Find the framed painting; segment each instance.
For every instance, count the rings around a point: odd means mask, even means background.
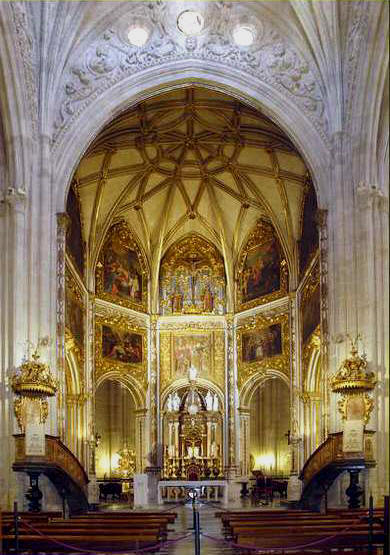
[[[245,332],[242,336],[242,361],[248,363],[255,362],[259,362],[266,358],[267,358],[282,354],[282,337],[281,324],[275,324],[266,328]]]
[[[239,310],[245,310],[277,299],[287,294],[288,284],[288,277],[287,264],[282,252],[278,239],[271,224],[263,220],[259,220],[250,235],[246,244],[241,253],[237,268],[237,282],[236,297]]]
[[[103,374],[116,372],[122,375],[128,375],[137,380],[143,388],[147,387],[147,342],[146,329],[139,327],[127,318],[122,316],[117,316],[113,317],[109,316],[98,315],[96,319],[95,340],[95,364],[96,378],[99,379]]]
[[[238,326],[237,331],[238,373],[238,385],[240,389],[250,379],[258,373],[265,373],[270,369],[279,371],[288,376],[290,372],[290,339],[289,316],[285,313],[272,316],[264,316],[260,315],[243,320]]]
[[[65,326],[68,331],[79,347],[83,350],[84,344],[84,309],[82,295],[74,279],[67,269],[65,281],[66,285],[65,290]]]
[[[103,358],[118,361],[129,364],[141,364],[143,361],[143,344],[142,335],[132,332],[115,329],[107,325],[102,325],[102,350]]]
[[[177,380],[188,381],[188,369],[192,365],[196,368],[198,378],[213,382],[222,388],[225,382],[225,331],[221,326],[221,329],[189,329],[185,331],[177,329],[171,331],[165,330],[160,330],[160,385],[161,391]]]
[[[76,191],[72,185],[69,190],[67,201],[66,211],[70,219],[70,223],[66,239],[66,249],[76,269],[77,269],[82,277],[84,273],[84,244],[82,236],[82,229],[80,207],[80,203]]]
[[[100,297],[111,302],[134,309],[145,311],[147,299],[147,275],[146,266],[142,255],[134,239],[126,225],[123,223],[115,226],[111,229],[101,252],[97,269],[97,292]]]
[[[280,261],[279,248],[276,240],[272,237],[270,240],[249,250],[247,254],[242,277],[242,301],[245,303],[269,294],[280,289]]]
[[[302,304],[302,333],[303,343],[306,343],[310,338],[312,334],[320,324],[320,288],[318,283],[314,290],[308,291],[309,294],[306,295],[303,303]]]

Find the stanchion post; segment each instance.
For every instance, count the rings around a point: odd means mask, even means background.
[[[390,521],[389,500],[389,496],[385,496],[384,499],[384,553],[389,553],[390,551],[389,530]]]
[[[15,500],[14,505],[14,528],[15,548],[15,554],[18,555],[19,553],[19,523],[18,508],[18,504]]]
[[[368,551],[370,555],[373,554],[373,524],[374,516],[373,501],[373,497],[371,494],[369,497],[369,501],[368,522]]]
[[[195,520],[194,519],[195,537],[195,555],[200,555],[200,525],[199,512],[195,510],[194,514]]]

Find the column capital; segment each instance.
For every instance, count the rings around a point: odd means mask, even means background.
[[[71,222],[71,220],[69,216],[66,212],[61,212],[63,213],[58,213],[56,214],[57,220],[57,225],[60,230],[65,232],[66,233],[70,226]]]

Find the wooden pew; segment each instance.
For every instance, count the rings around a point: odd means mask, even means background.
[[[368,545],[368,531],[367,508],[355,511],[338,510],[330,514],[323,515],[306,511],[252,511],[218,512],[226,531],[236,544],[244,546],[256,546],[260,548],[270,549],[283,546],[290,547],[309,544],[326,538],[326,546],[322,550],[321,543],[312,547],[312,553],[320,549],[325,552],[330,552],[330,547],[339,549],[341,553],[346,548],[362,548]],[[382,524],[375,523],[373,528],[374,544],[383,545],[384,533]],[[383,515],[383,510],[379,509],[375,511],[375,516]],[[306,549],[297,548],[296,553],[306,553]],[[360,553],[365,553],[363,548]]]
[[[76,549],[110,549],[114,543],[118,550],[131,550],[155,546],[157,551],[162,540],[166,539],[168,524],[175,521],[177,513],[146,512],[125,512],[121,513],[96,513],[76,516],[66,520],[59,518],[59,513],[55,513],[53,519],[42,513],[35,513],[33,519],[29,518],[30,513],[20,519],[19,534],[19,545],[21,549],[44,552],[68,552]],[[5,533],[5,551],[9,550],[13,545],[14,540],[13,527],[13,520],[10,519]],[[65,545],[60,545],[54,542],[59,542]]]

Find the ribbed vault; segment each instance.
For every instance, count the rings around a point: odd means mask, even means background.
[[[183,88],[150,99],[124,112],[102,131],[83,158],[75,174],[75,180],[81,203],[84,238],[89,250],[89,259],[94,263],[107,230],[116,220],[125,219],[136,235],[149,261],[153,277],[157,278],[159,262],[166,251],[175,241],[190,233],[200,234],[216,245],[224,256],[228,283],[232,281],[237,257],[250,231],[259,217],[264,216],[273,222],[292,270],[296,241],[300,239],[302,207],[307,183],[307,172],[304,162],[290,141],[280,129],[261,113],[226,95],[202,88]]]

